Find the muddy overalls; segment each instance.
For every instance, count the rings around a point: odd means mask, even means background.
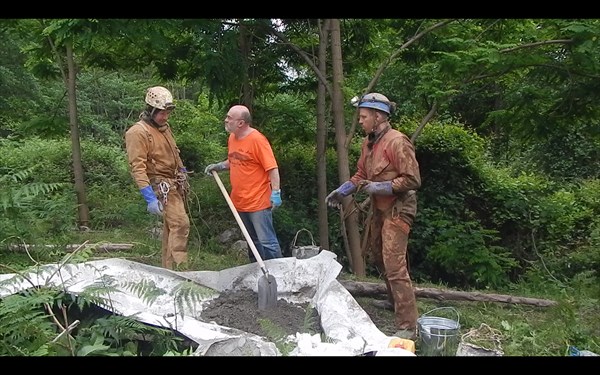
[[[357,165],[357,172],[350,180],[357,186],[361,186],[362,181],[367,180],[375,182],[382,181],[392,181],[393,195],[371,195],[372,205],[372,218],[369,229],[369,250],[375,264],[383,275],[387,288],[389,302],[393,302],[395,313],[395,324],[398,329],[416,330],[418,314],[415,297],[407,265],[407,246],[409,234],[417,209],[416,189],[421,185],[419,166],[415,156],[414,147],[406,135],[389,127],[379,139],[370,146],[365,138]]]
[[[128,159],[133,179],[140,189],[150,185],[163,205],[162,266],[170,269],[188,261],[187,246],[190,224],[185,205],[186,197],[189,187],[177,146],[169,125],[165,125],[159,129],[141,120],[130,127],[126,134]]]

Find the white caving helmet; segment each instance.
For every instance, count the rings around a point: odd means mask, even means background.
[[[173,102],[173,97],[170,91],[164,87],[160,86],[156,86],[148,89],[146,94],[145,101],[148,105],[161,110],[170,110],[175,108],[175,104]]]
[[[368,93],[363,96],[360,100],[355,96],[351,101],[352,104],[360,108],[370,108],[382,111],[390,115],[391,115],[394,110],[396,105],[394,102],[390,102],[386,96],[382,94],[378,93]]]

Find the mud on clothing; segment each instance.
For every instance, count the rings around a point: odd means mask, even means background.
[[[420,188],[421,182],[419,166],[415,156],[414,146],[406,135],[392,128],[388,126],[378,141],[370,146],[367,138],[363,141],[361,154],[357,163],[357,172],[350,179],[355,186],[359,186],[361,180],[379,181],[391,181],[394,195],[371,195],[373,216],[370,226],[370,250],[375,264],[382,272],[386,283],[389,301],[395,305],[395,324],[398,329],[416,330],[418,315],[415,296],[408,271],[406,254],[409,233],[417,210],[416,190]]]
[[[183,166],[180,156],[180,152],[176,144],[171,130],[168,124],[158,129],[142,120],[130,126],[125,135],[126,147],[131,174],[139,190],[151,184],[154,191],[163,204],[162,264],[164,268],[173,269],[173,262],[177,265],[188,261],[187,246],[190,223],[185,207],[185,194],[178,182],[177,176]],[[163,195],[159,187],[160,182],[166,182],[169,187],[167,195]]]

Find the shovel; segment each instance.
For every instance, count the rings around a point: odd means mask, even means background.
[[[243,223],[232,201],[217,172],[215,171],[211,171],[234,216],[243,234],[259,265],[263,273],[263,274],[258,280],[258,306],[259,310],[264,310],[274,308],[277,302],[277,284],[275,278],[271,275],[269,273],[265,266],[263,261]]]

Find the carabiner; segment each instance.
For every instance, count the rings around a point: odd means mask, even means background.
[[[167,200],[170,187],[169,183],[165,181],[161,181],[158,186],[160,192],[162,196],[163,204],[165,207],[167,204]]]

